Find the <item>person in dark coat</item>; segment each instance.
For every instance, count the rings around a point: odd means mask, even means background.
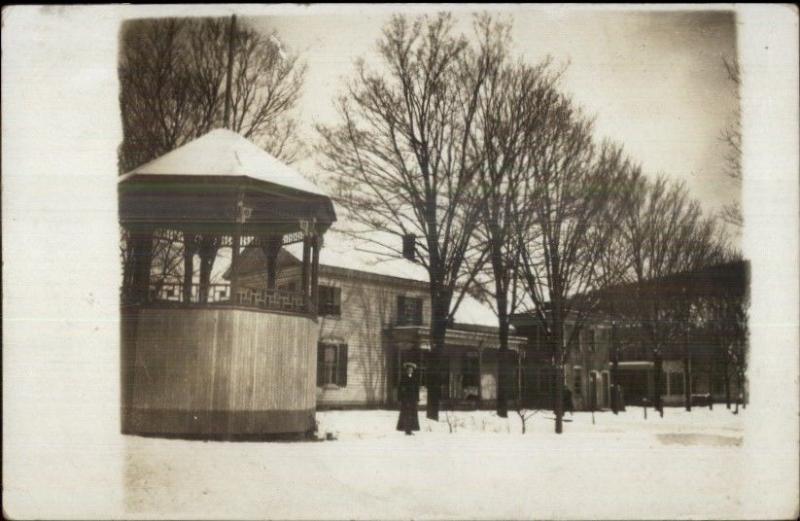
[[[397,425],[397,431],[404,431],[406,435],[412,435],[412,431],[419,431],[419,427],[417,406],[419,399],[419,385],[418,385],[415,372],[416,366],[410,362],[404,365],[404,372],[400,380],[398,387],[398,399],[400,403],[400,413]]]

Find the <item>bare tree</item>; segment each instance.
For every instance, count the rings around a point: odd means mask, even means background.
[[[724,383],[726,408],[731,409],[731,379],[736,378],[738,391],[743,393],[743,386],[747,364],[749,300],[749,292],[747,288],[749,275],[746,267],[738,268],[737,265],[746,266],[739,251],[728,250],[723,252],[725,264],[717,267],[718,270],[726,272],[725,282],[718,284],[710,294],[699,296],[694,304],[701,321],[701,326],[707,330],[715,341],[718,354],[713,361],[722,361],[722,375]],[[716,374],[716,363],[713,367]],[[740,274],[738,269],[744,269]]]
[[[475,248],[472,240],[481,212],[477,191],[478,167],[470,157],[468,145],[478,109],[479,93],[490,66],[489,57],[480,49],[472,50],[464,36],[453,36],[453,21],[447,13],[431,17],[424,16],[411,20],[397,15],[388,23],[378,44],[382,67],[373,71],[362,61],[357,62],[355,78],[337,104],[342,123],[333,127],[320,127],[324,167],[336,176],[336,191],[339,203],[346,209],[353,227],[348,231],[373,244],[380,253],[399,256],[401,240],[408,237],[421,237],[415,255],[428,272],[431,301],[431,351],[428,378],[427,417],[438,420],[442,375],[440,361],[448,325],[464,294],[482,263],[465,263],[465,257],[484,254]]]
[[[719,256],[718,228],[714,219],[704,217],[698,202],[691,199],[684,183],[669,181],[664,175],[650,181],[641,174],[631,179],[623,207],[622,232],[626,245],[626,255],[630,265],[629,276],[636,288],[628,311],[640,325],[643,340],[648,343],[653,358],[655,378],[654,407],[663,417],[663,381],[662,374],[664,350],[670,345],[678,344],[684,341],[690,317],[691,303],[678,292],[665,289],[670,276],[693,271],[713,263]]]
[[[297,155],[299,145],[294,139],[295,123],[290,114],[300,95],[305,69],[295,56],[282,49],[276,35],[265,35],[245,26],[232,33],[229,19],[159,19],[126,22],[122,31],[119,75],[121,86],[120,97],[124,136],[119,155],[120,171],[125,172],[180,146],[214,128],[224,126],[225,85],[230,37],[234,42],[231,94],[231,129],[253,140],[277,157],[290,162]]]
[[[530,226],[521,227],[521,264],[520,275],[524,281],[533,310],[553,348],[552,362],[555,374],[555,431],[560,434],[563,429],[564,364],[587,315],[593,308],[595,291],[607,284],[611,274],[603,270],[604,253],[616,231],[619,207],[614,201],[617,191],[632,168],[621,149],[609,143],[595,145],[592,138],[592,122],[563,94],[548,101],[526,158],[527,170],[520,207],[515,209],[515,216],[531,215]],[[574,325],[568,335],[564,329],[568,318]]]
[[[480,166],[479,173],[482,216],[476,233],[479,244],[484,245],[488,254],[488,268],[481,281],[498,318],[499,338],[497,393],[497,415],[507,418],[508,410],[507,401],[509,388],[508,343],[511,316],[522,302],[523,292],[515,292],[517,265],[520,259],[519,238],[522,232],[530,227],[530,212],[518,213],[526,169],[526,157],[539,131],[546,108],[557,96],[555,85],[559,75],[551,72],[549,59],[535,66],[511,62],[509,55],[510,25],[493,22],[488,16],[478,17],[477,25],[482,53],[488,56],[490,67],[479,95],[477,121],[470,140],[474,162]]]
[[[527,421],[531,419],[535,415],[540,411],[537,410],[529,409],[523,406],[521,401],[517,401],[515,408],[515,411],[520,418],[521,426],[521,433],[524,434],[526,433],[526,429]]]

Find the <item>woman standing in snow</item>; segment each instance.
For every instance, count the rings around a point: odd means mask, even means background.
[[[416,365],[412,363],[406,363],[404,366],[405,372],[401,377],[398,387],[398,399],[400,403],[400,414],[397,426],[397,430],[404,431],[406,435],[412,435],[412,431],[418,431],[419,427],[417,406],[419,399],[419,386],[416,381],[415,374]]]

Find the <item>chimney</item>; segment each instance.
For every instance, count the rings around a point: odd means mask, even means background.
[[[411,261],[415,261],[415,254],[416,238],[414,234],[407,234],[403,236],[403,247],[402,252],[404,258]]]

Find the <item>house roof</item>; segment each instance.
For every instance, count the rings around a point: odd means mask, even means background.
[[[355,274],[367,274],[422,286],[427,289],[428,277],[427,270],[421,265],[403,258],[377,253],[374,247],[370,249],[369,244],[337,231],[334,227],[325,234],[323,246],[320,250],[320,266],[323,273],[329,268],[351,271]],[[492,308],[468,294],[462,300],[453,318],[457,325],[462,324],[497,328],[497,318]],[[266,270],[266,260],[260,248],[246,248],[239,260],[241,273],[250,273]],[[279,255],[278,265],[283,266],[294,263],[299,264],[302,259],[302,242],[284,246]]]
[[[367,243],[340,232],[333,228],[325,234],[323,246],[320,250],[320,265],[358,271],[378,275],[404,279],[415,282],[428,283],[428,271],[421,265],[398,256],[392,256],[376,252],[376,248],[371,246]],[[302,259],[302,243],[295,243],[284,248],[298,260]]]
[[[283,187],[320,196],[327,196],[322,190],[291,167],[285,164],[252,142],[235,132],[220,127],[125,174],[118,179],[119,183],[138,176],[198,176],[221,177],[245,177]]]

